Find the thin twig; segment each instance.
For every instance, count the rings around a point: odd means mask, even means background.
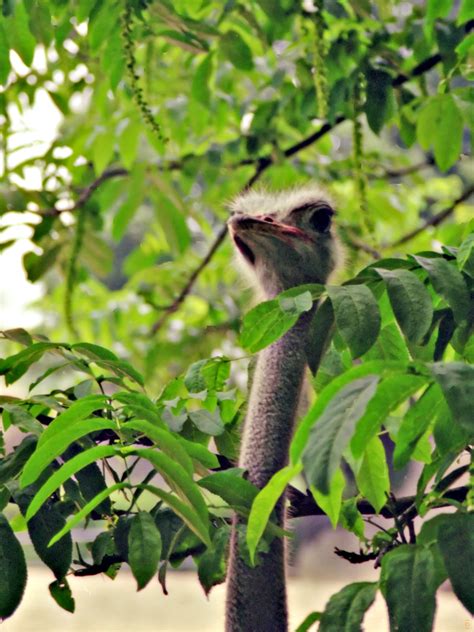
[[[393,179],[400,178],[407,176],[435,165],[434,157],[428,155],[427,159],[421,162],[406,166],[398,169],[384,168],[378,172],[369,173],[367,177],[370,179],[383,179],[388,178]]]
[[[380,252],[368,244],[360,240],[351,230],[345,231],[345,235],[343,239],[349,246],[362,251],[368,254],[377,260],[381,258]]]
[[[409,241],[430,227],[439,225],[452,214],[457,206],[471,196],[474,192],[474,185],[471,185],[449,206],[425,221],[422,225],[401,237],[389,245],[384,246],[387,247],[396,247]]]
[[[36,212],[42,216],[58,216],[64,212],[73,212],[81,208],[85,205],[96,190],[106,181],[112,178],[125,176],[129,174],[128,170],[118,167],[105,170],[102,174],[95,179],[92,183],[82,190],[75,203],[71,207],[63,209],[59,209],[55,206],[51,208],[37,211]]]

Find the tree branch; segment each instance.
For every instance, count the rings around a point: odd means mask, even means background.
[[[324,511],[319,507],[310,493],[305,494],[290,486],[288,493],[290,505],[287,511],[288,517],[292,519],[301,517],[310,516],[326,515]],[[391,502],[384,506],[378,513],[386,518],[393,518],[394,515],[399,516],[409,509],[413,507],[415,502],[416,496],[407,496]],[[468,489],[467,485],[447,491],[435,507],[442,507],[449,506],[450,502],[443,502],[444,499],[462,502],[465,500]],[[357,503],[357,509],[363,515],[373,515],[377,513],[372,505],[367,500],[362,500]]]
[[[462,194],[446,208],[425,221],[422,225],[406,234],[385,247],[396,247],[409,241],[420,234],[429,227],[438,225],[450,216],[458,205],[470,197],[474,192],[474,185],[469,186],[471,187],[466,188]]]
[[[111,168],[106,170],[84,189],[81,192],[73,206],[65,209],[59,209],[55,206],[49,209],[37,211],[40,215],[45,217],[50,216],[58,216],[65,212],[74,212],[81,208],[85,205],[96,190],[106,181],[113,178],[125,176],[129,174],[128,170],[124,168],[119,167],[115,168]]]

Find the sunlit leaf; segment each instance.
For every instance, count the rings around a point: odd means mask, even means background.
[[[247,527],[246,537],[250,558],[254,564],[256,550],[259,542],[264,532],[271,513],[288,484],[302,469],[302,465],[296,465],[292,466],[287,466],[274,474],[268,483],[259,491],[252,504]]]

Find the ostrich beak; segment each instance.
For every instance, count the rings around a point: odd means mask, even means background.
[[[312,242],[312,238],[299,228],[276,221],[272,217],[266,216],[253,216],[242,214],[238,214],[231,217],[228,222],[229,230],[236,246],[244,257],[248,261],[253,265],[256,258],[253,249],[252,241],[254,241],[255,237],[267,235],[278,239],[294,249],[295,245],[295,238],[299,241]]]
[[[253,216],[243,214],[239,214],[231,217],[228,222],[231,234],[235,238],[236,234],[241,237],[247,232],[259,234],[268,234],[278,238],[287,243],[291,243],[288,237],[298,238],[304,241],[312,241],[310,237],[303,231],[296,227],[279,222],[268,216]]]

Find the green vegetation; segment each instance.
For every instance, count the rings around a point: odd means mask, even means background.
[[[351,584],[332,597],[323,613],[309,613],[299,632],[319,621],[319,631],[358,630],[379,589],[385,598],[393,631],[432,630],[438,587],[448,578],[460,602],[474,612],[467,559],[474,554],[471,448],[474,431],[474,351],[473,336],[474,245],[471,195],[474,191],[468,141],[473,126],[474,22],[473,3],[430,0],[423,6],[382,0],[209,2],[176,0],[3,0],[0,21],[0,140],[3,152],[0,209],[0,250],[6,252],[27,234],[31,246],[22,261],[28,280],[42,286],[41,324],[29,333],[19,326],[0,333],[1,414],[0,477],[0,617],[11,616],[21,600],[26,582],[25,559],[15,531],[27,530],[38,555],[53,573],[50,594],[65,610],[75,610],[66,574],[115,576],[127,561],[141,590],[157,575],[166,594],[166,572],[192,555],[204,591],[224,580],[232,509],[249,520],[240,537],[247,543],[248,563],[257,563],[272,538],[292,537],[273,522],[272,511],[286,485],[304,472],[308,493],[289,488],[289,517],[322,514],[354,534],[354,552],[339,551],[349,562],[377,561],[381,580]],[[339,284],[302,286],[249,309],[250,293],[243,288],[226,235],[227,201],[251,184],[282,187],[316,180],[336,200],[338,229],[347,254]],[[263,490],[256,489],[235,466],[245,399],[241,386],[247,358],[284,334],[318,300],[312,341],[314,399],[293,437],[288,467],[277,473]],[[60,115],[62,121],[51,143],[37,144],[19,129],[22,113],[43,101],[43,116]],[[411,497],[397,498],[393,479],[415,460],[423,465]],[[73,555],[73,526],[100,528],[100,533]],[[376,513],[392,520],[392,528],[367,536],[364,519]],[[387,434],[395,449],[386,450]],[[446,508],[433,518],[431,509]]]

